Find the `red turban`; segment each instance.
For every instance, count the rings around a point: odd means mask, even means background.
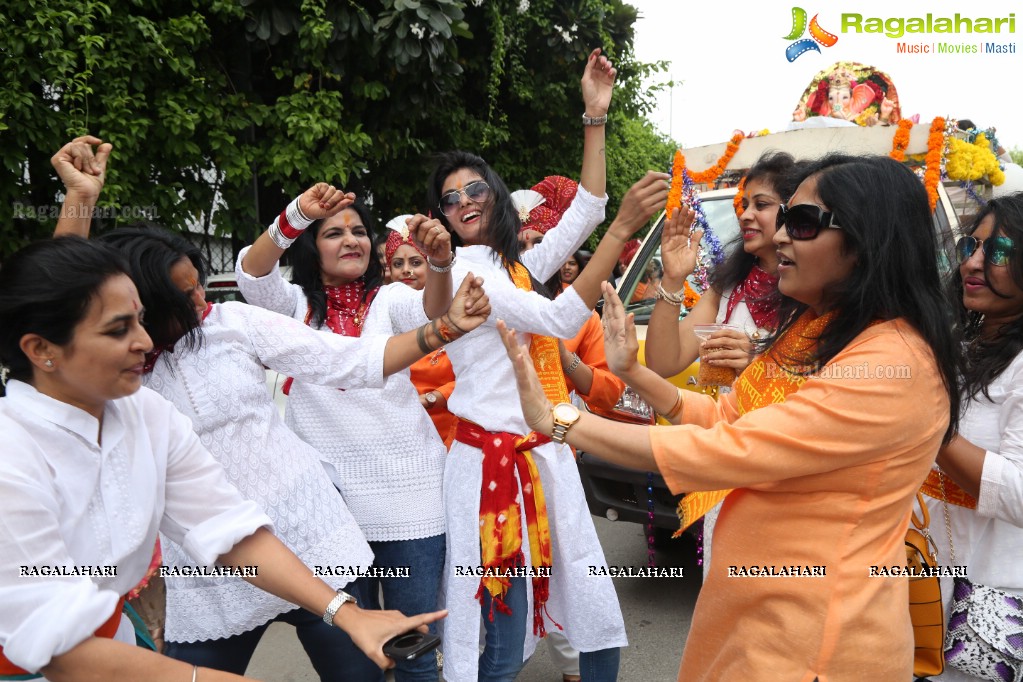
[[[578,185],[575,181],[563,176],[548,176],[531,188],[544,197],[545,202],[532,210],[527,218],[523,223],[520,231],[530,229],[544,234],[558,224],[570,205],[577,191]]]

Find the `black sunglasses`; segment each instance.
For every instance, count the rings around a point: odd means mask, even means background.
[[[442,195],[439,202],[438,207],[445,216],[450,216],[457,208],[460,204],[460,196],[464,194],[468,200],[477,203],[483,203],[487,201],[490,196],[491,189],[485,181],[480,180],[469,183],[463,188],[450,191]]]
[[[1014,251],[1014,244],[1011,239],[1003,236],[991,237],[985,240],[979,240],[972,236],[965,236],[956,241],[956,255],[960,264],[966,262],[976,251],[978,247],[982,248],[985,262],[993,266],[1003,267],[1007,266]]]
[[[789,237],[794,240],[811,240],[817,237],[822,229],[833,228],[841,230],[840,226],[834,224],[834,214],[829,212],[814,204],[800,204],[793,206],[780,204],[776,220],[776,229],[780,229],[784,225]]]

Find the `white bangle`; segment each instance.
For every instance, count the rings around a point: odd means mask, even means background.
[[[277,247],[283,250],[287,250],[292,245],[295,240],[285,237],[281,231],[278,223],[278,219],[275,218],[274,222],[268,227],[267,234]]]
[[[573,353],[574,360],[565,370],[565,374],[570,374],[582,363],[581,358],[577,354]]]
[[[426,258],[429,269],[435,272],[443,274],[451,271],[455,263],[456,258],[454,254],[452,254],[451,261],[445,266],[438,266],[433,263],[429,258]]]
[[[684,306],[685,288],[676,293],[670,293],[665,290],[662,285],[658,284],[657,290],[655,296],[655,300],[663,300],[671,305]]]

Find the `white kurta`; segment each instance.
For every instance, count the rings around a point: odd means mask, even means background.
[[[264,367],[334,386],[378,386],[383,384],[383,356],[386,339],[379,337],[349,338],[318,333],[291,318],[235,301],[214,306],[202,324],[203,344],[194,351],[182,348],[161,354],[146,384],[163,395],[190,419],[203,444],[225,469],[229,480],[247,498],[255,501],[271,517],[278,537],[308,566],[369,567],[374,557],[361,531],[325,472],[318,453],[286,427],[266,389]],[[296,607],[292,604],[261,590],[238,577],[167,576],[166,641],[181,642],[216,639],[242,634]],[[181,546],[165,537],[164,565],[185,567],[191,563]],[[340,588],[352,581],[349,577],[323,576],[332,587]]]
[[[968,403],[960,422],[960,435],[969,442],[986,450],[977,509],[972,510],[948,503],[949,520],[955,552],[954,562],[949,547],[942,501],[926,497],[930,515],[930,533],[935,542],[940,566],[966,566],[970,582],[1005,590],[1023,597],[1023,490],[1023,352],[990,384],[990,401],[982,395]],[[966,682],[980,679],[945,666],[947,671],[934,679],[944,682]],[[952,578],[942,578],[941,590],[947,618],[952,596]]]
[[[344,499],[368,541],[398,541],[432,537],[444,533],[442,482],[447,451],[405,370],[389,375],[382,387],[340,391],[296,379],[289,396],[285,423],[337,470]],[[423,309],[422,293],[400,283],[382,287],[371,304],[361,334],[389,336],[430,322]],[[235,269],[240,289],[249,303],[304,321],[309,307],[301,287],[284,281],[277,266],[267,275],[258,279],[243,272],[240,265],[248,249],[242,249]],[[326,327],[319,333],[333,335]]]
[[[143,387],[133,395],[107,403],[100,437],[98,421],[86,412],[37,392],[32,386],[12,380],[7,383],[7,397],[0,401],[0,431],[3,435],[3,455],[0,459],[0,641],[10,662],[34,672],[87,639],[112,615],[117,601],[140,581],[149,567],[158,530],[184,547],[195,565],[210,566],[240,540],[272,522],[253,502],[244,500],[199,441],[188,420],[157,394]],[[116,577],[19,577],[20,566],[116,566]],[[123,616],[116,639],[134,644],[134,630]]]
[[[459,247],[453,279],[459,283],[469,271],[482,277],[493,311],[483,326],[447,347],[457,380],[448,405],[451,412],[493,431],[529,433],[521,411],[513,370],[495,326],[499,318],[518,331],[572,339],[592,313],[571,286],[553,302],[538,294],[517,289],[488,246]],[[588,508],[571,448],[552,443],[533,450],[546,498],[553,549],[553,562],[548,611],[576,650],[591,651],[627,645],[625,629],[612,578],[589,576],[589,567],[606,566],[605,561]],[[448,616],[444,622],[444,679],[465,682],[476,681],[481,607],[474,597],[480,584],[477,576],[455,576],[455,566],[480,566],[479,514],[482,473],[480,450],[455,441],[448,457],[444,486],[447,518],[447,554],[444,578]],[[603,219],[603,202],[580,188],[575,201],[556,229],[549,231],[541,244],[523,255],[523,262],[540,282],[550,277]],[[528,586],[529,598],[524,657],[532,655],[537,640],[532,634],[532,589]],[[528,538],[522,544],[529,564]]]

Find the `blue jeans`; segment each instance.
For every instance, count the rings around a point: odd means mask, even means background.
[[[409,578],[360,578],[355,582],[363,583],[369,597],[365,604],[366,608],[380,608],[379,594],[382,589],[384,608],[397,610],[409,616],[437,610],[438,606],[441,576],[445,558],[446,540],[444,534],[433,537],[403,541],[372,541],[368,543],[375,554],[374,567],[397,567],[408,568]],[[439,678],[436,657],[432,652],[411,661],[396,661],[395,682],[436,682]],[[436,633],[435,627],[431,623],[430,631]]]
[[[482,618],[486,632],[484,652],[479,657],[478,682],[512,682],[524,666],[523,656],[526,627],[532,620],[529,616],[526,590],[530,588],[530,582],[525,578],[512,578],[510,587],[505,596],[505,603],[512,610],[510,614],[502,613],[492,606],[492,599],[488,591],[483,590],[483,602],[481,608]],[[493,620],[489,619],[492,612]]]
[[[490,619],[491,609],[491,596],[485,589],[481,611],[486,634],[484,651],[479,657],[478,682],[512,682],[524,666],[523,655],[527,624],[533,621],[528,611],[527,590],[532,588],[527,578],[512,578],[510,588],[506,595],[506,604],[511,610],[511,614],[505,614],[494,609],[492,623]],[[583,682],[613,682],[617,680],[620,661],[620,649],[616,647],[597,651],[580,653],[580,674]]]
[[[271,621],[239,635],[220,639],[194,642],[166,642],[166,655],[191,664],[243,675],[258,643],[271,622],[286,622],[296,627],[296,633],[312,664],[322,682],[384,682],[383,674],[379,667],[357,648],[348,635],[338,628],[326,625],[321,617],[300,608],[279,615]],[[353,583],[345,587],[362,604],[369,596],[359,593],[359,587]]]

